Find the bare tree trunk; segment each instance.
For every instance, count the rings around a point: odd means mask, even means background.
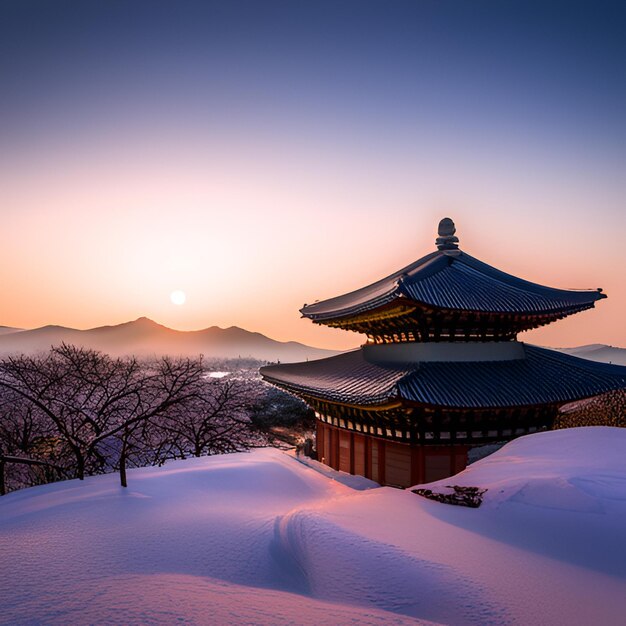
[[[85,474],[85,461],[84,457],[82,453],[76,452],[77,462],[77,476],[79,480],[84,480]]]
[[[20,464],[30,466],[35,466],[47,468],[53,468],[64,473],[64,468],[48,462],[39,460],[7,455],[0,455],[0,495],[6,495],[7,492],[6,487],[6,467],[8,463]]]
[[[126,461],[127,463],[127,443],[128,433],[129,432],[125,431],[122,440],[122,446],[120,454],[119,466],[120,476],[120,482],[122,487],[127,488]]]

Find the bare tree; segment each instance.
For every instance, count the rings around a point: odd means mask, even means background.
[[[46,353],[33,356],[13,356],[0,361],[0,494],[6,490],[4,476],[9,472],[8,489],[74,476],[83,479],[86,475],[114,470],[119,471],[121,486],[127,486],[127,467],[164,463],[170,459],[241,451],[268,443],[269,431],[260,429],[256,419],[261,405],[264,413],[282,412],[276,399],[268,400],[266,387],[252,370],[238,369],[227,378],[211,378],[204,370],[202,359],[164,358],[143,362],[131,357],[114,358],[99,352],[63,344]]]
[[[77,477],[83,479],[86,472],[103,471],[106,467],[106,456],[103,452],[107,442],[117,439],[121,441],[120,471],[122,483],[126,483],[125,471],[128,437],[139,424],[189,401],[197,396],[203,373],[201,360],[163,358],[149,365],[142,364],[133,358],[112,358],[96,351],[61,344],[45,355],[10,357],[0,364],[0,387],[16,394],[45,416],[74,457]]]
[[[168,413],[174,411],[183,412],[193,410],[194,402],[201,396],[204,372],[201,358],[195,359],[184,358],[174,359],[164,357],[153,363],[144,366],[133,391],[121,405],[121,414],[117,427],[109,430],[99,441],[103,441],[109,437],[114,437],[120,441],[119,468],[122,486],[126,486],[126,469],[128,461],[134,456],[145,458],[146,443],[155,438],[147,436],[152,425],[165,418]]]
[[[72,373],[62,352],[52,350],[49,354],[30,357],[24,356],[9,357],[3,361],[0,370],[0,386],[14,395],[18,396],[34,410],[46,418],[48,424],[54,427],[57,433],[75,456],[79,477],[83,477],[85,464],[83,439],[87,424],[80,410],[76,410],[73,406],[76,395],[82,392],[72,379]]]
[[[65,467],[66,461],[58,444],[58,439],[46,420],[39,411],[18,394],[6,389],[0,389],[0,494],[6,493],[7,488],[12,489],[54,481],[66,476]],[[6,470],[7,465],[11,468],[10,479]]]
[[[247,380],[240,379],[205,379],[197,395],[193,397],[189,403],[172,407],[149,425],[160,440],[160,445],[154,448],[159,451],[161,462],[168,458],[181,458],[242,451],[265,442],[248,417],[258,395],[258,386]]]

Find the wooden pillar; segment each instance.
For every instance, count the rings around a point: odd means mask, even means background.
[[[325,463],[332,467],[333,445],[333,434],[332,429],[330,425],[326,424],[325,433],[325,439],[326,437],[325,446],[325,455],[326,459]],[[329,452],[326,455],[326,449]]]
[[[350,432],[350,472],[353,476],[355,473],[355,441],[354,432]]]
[[[433,314],[434,328],[434,335],[433,340],[436,342],[440,341],[441,334],[442,328],[442,321],[441,316],[437,314]]]
[[[319,462],[324,462],[324,442],[325,430],[324,428],[325,424],[321,420],[317,420],[316,425],[316,446],[317,458]]]
[[[454,446],[454,460],[453,474],[456,474],[465,469],[467,465],[467,455],[469,447],[464,445],[462,446]]]
[[[331,466],[332,446],[332,428],[327,422],[324,426],[324,450],[325,464]]]
[[[334,440],[333,443],[333,455],[334,457],[332,466],[334,470],[339,470],[340,460],[340,442],[339,429],[334,427],[332,431]]]
[[[411,481],[412,485],[419,484],[424,481],[424,470],[423,447],[420,445],[413,445],[411,448]]]
[[[353,469],[353,474],[358,475],[366,476],[366,438],[362,435],[358,433],[353,433],[354,464]]]

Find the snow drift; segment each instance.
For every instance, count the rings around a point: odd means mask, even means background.
[[[457,624],[619,624],[626,610],[626,430],[597,427],[543,433],[520,438],[456,476],[428,486],[436,491],[452,484],[479,486],[488,490],[479,510],[431,502],[409,492],[384,487],[357,491],[276,450],[174,462],[164,466],[130,471],[128,491],[118,487],[115,476],[102,476],[28,489],[0,498],[0,624],[166,624],[175,623],[335,624],[434,623]]]

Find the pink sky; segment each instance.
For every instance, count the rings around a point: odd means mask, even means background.
[[[437,224],[444,215],[456,220],[462,249],[503,270],[553,287],[604,288],[609,297],[593,309],[530,334],[528,340],[551,346],[571,346],[597,342],[626,346],[625,149],[623,58],[625,43],[620,10],[612,5],[561,9],[552,3],[488,3],[368,2],[212,2],[52,3],[6,3],[0,10],[0,140],[0,325],[27,327],[54,324],[85,328],[147,316],[179,330],[236,325],[283,340],[297,340],[322,347],[347,348],[362,341],[357,335],[318,327],[298,316],[300,306],[369,284],[433,250]],[[185,306],[173,306],[168,295],[178,289],[188,294]]]
[[[622,271],[626,264],[626,253],[618,238],[624,224],[615,187],[601,188],[599,182],[577,175],[571,162],[548,172],[539,158],[533,171],[520,172],[521,158],[477,160],[461,153],[448,160],[445,145],[436,161],[396,157],[391,163],[370,144],[365,154],[350,150],[325,156],[322,143],[301,137],[297,143],[284,138],[279,151],[264,157],[271,145],[247,141],[245,146],[214,145],[209,148],[170,139],[136,141],[143,148],[118,154],[102,140],[99,146],[74,144],[72,150],[23,153],[2,168],[0,176],[0,202],[7,207],[0,236],[0,282],[3,286],[0,325],[35,327],[51,323],[83,328],[122,322],[144,315],[177,329],[237,325],[282,340],[296,340],[324,347],[344,348],[360,344],[361,336],[319,327],[299,317],[298,309],[304,304],[343,293],[377,280],[433,250],[438,220],[447,214],[455,220],[462,249],[501,269],[530,280],[561,288],[603,288],[609,297],[594,309],[526,335],[523,339],[546,345],[569,346],[598,342],[626,346],[626,290]],[[177,288],[187,292],[187,303],[180,308],[170,303],[169,294]]]

